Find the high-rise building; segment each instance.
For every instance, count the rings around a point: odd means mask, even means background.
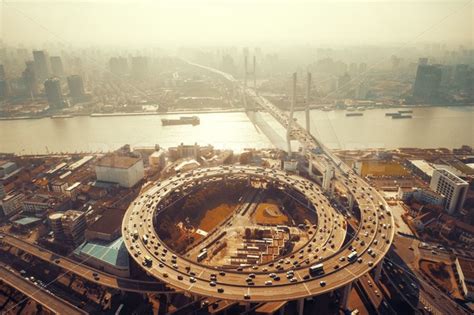
[[[37,80],[36,75],[34,68],[35,68],[34,63],[33,61],[27,61],[26,64],[26,69],[23,71],[22,76],[23,83],[25,87],[27,96],[33,97],[33,96],[38,94]]]
[[[2,100],[6,99],[9,95],[9,90],[10,92],[8,81],[4,79],[0,79],[0,100]]]
[[[439,89],[441,82],[442,75],[442,71],[439,65],[429,65],[419,64],[417,70],[415,81],[413,89],[413,96],[421,100],[430,101],[434,100],[438,97],[439,93]]]
[[[67,78],[68,86],[70,92],[70,96],[73,98],[79,99],[83,97],[85,94],[83,82],[82,77],[78,75],[72,75]]]
[[[6,195],[6,193],[3,183],[0,182],[0,199],[3,199]]]
[[[148,72],[148,59],[142,56],[132,57],[132,77],[136,79],[143,79],[147,76]]]
[[[447,170],[443,169],[435,169],[433,173],[430,184],[430,188],[445,197],[445,210],[450,214],[457,212],[463,207],[464,200],[465,200],[469,185],[468,183],[452,173]]]
[[[4,80],[6,79],[6,75],[5,71],[4,66],[3,64],[0,64],[0,80]]]
[[[44,84],[46,97],[47,97],[50,107],[54,108],[58,108],[63,106],[64,105],[63,94],[62,96],[61,85],[60,80],[57,78],[50,78],[52,79],[47,79]]]
[[[51,56],[50,58],[51,68],[52,74],[55,76],[63,76],[64,74],[64,70],[62,60],[60,56]]]
[[[35,68],[35,72],[38,80],[43,81],[50,77],[50,65],[48,56],[47,52],[43,51],[33,51],[34,64]]]
[[[109,61],[109,67],[111,72],[116,75],[124,75],[128,73],[128,63],[126,58],[122,57],[112,57]]]

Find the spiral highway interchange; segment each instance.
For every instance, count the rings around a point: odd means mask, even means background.
[[[122,232],[125,244],[133,259],[151,275],[170,286],[197,296],[210,296],[228,300],[256,302],[293,300],[329,292],[349,284],[375,267],[388,251],[394,236],[394,223],[390,211],[385,204],[379,201],[374,190],[354,174],[348,173],[341,181],[353,195],[360,209],[360,224],[357,230],[341,248],[347,230],[345,218],[332,207],[318,185],[305,178],[279,170],[248,166],[220,166],[222,167],[204,168],[175,176],[159,182],[138,197],[130,206],[123,219]],[[230,270],[215,266],[208,266],[178,255],[161,240],[156,232],[155,221],[158,212],[163,210],[180,196],[184,196],[208,182],[230,181],[257,180],[269,183],[281,189],[301,195],[310,203],[310,208],[316,211],[318,219],[314,225],[305,226],[311,236],[309,241],[293,253],[271,263]],[[310,267],[321,264],[322,272],[310,272]]]

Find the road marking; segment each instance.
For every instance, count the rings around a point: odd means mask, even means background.
[[[303,280],[303,279],[297,270],[296,273],[302,282],[303,285],[307,291],[309,295],[313,294],[311,292],[304,281]]]

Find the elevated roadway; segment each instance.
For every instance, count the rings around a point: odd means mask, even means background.
[[[383,257],[393,238],[393,221],[389,210],[374,204],[371,197],[361,200],[361,225],[348,244],[341,248],[332,243],[334,239],[344,239],[346,231],[346,223],[342,216],[333,208],[318,186],[312,182],[296,175],[277,170],[246,166],[222,166],[224,167],[204,168],[172,177],[156,184],[139,197],[131,204],[124,217],[122,229],[125,244],[134,259],[145,268],[148,273],[171,286],[199,296],[211,296],[224,299],[258,302],[291,300],[320,294],[334,290],[354,281],[375,266]],[[288,257],[265,266],[254,265],[236,270],[223,270],[216,266],[207,266],[174,253],[157,235],[154,221],[159,211],[165,211],[167,206],[177,198],[176,193],[182,194],[198,185],[210,182],[223,182],[227,180],[258,180],[267,181],[284,190],[292,190],[304,196],[316,211],[318,218],[317,224],[305,227],[315,236],[302,248]],[[323,263],[324,272],[317,275],[310,272],[310,266]],[[348,255],[355,252],[355,258],[349,262]],[[293,276],[287,277],[290,272]],[[274,281],[275,277],[281,280]]]
[[[170,290],[163,284],[156,281],[143,281],[119,277],[96,269],[66,257],[54,253],[48,250],[27,242],[14,236],[8,234],[4,234],[1,240],[4,243],[19,249],[33,256],[58,267],[66,271],[77,275],[91,282],[108,287],[125,291],[136,292],[145,292],[168,293]]]
[[[30,281],[0,265],[0,280],[12,287],[56,314],[77,315],[87,314],[88,313],[76,307],[70,303],[54,295],[39,287]]]

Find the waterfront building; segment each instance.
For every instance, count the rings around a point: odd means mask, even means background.
[[[435,169],[430,184],[430,188],[445,197],[445,209],[447,213],[452,214],[457,212],[462,209],[467,192],[469,187],[468,183],[452,173],[447,170],[443,169]]]

